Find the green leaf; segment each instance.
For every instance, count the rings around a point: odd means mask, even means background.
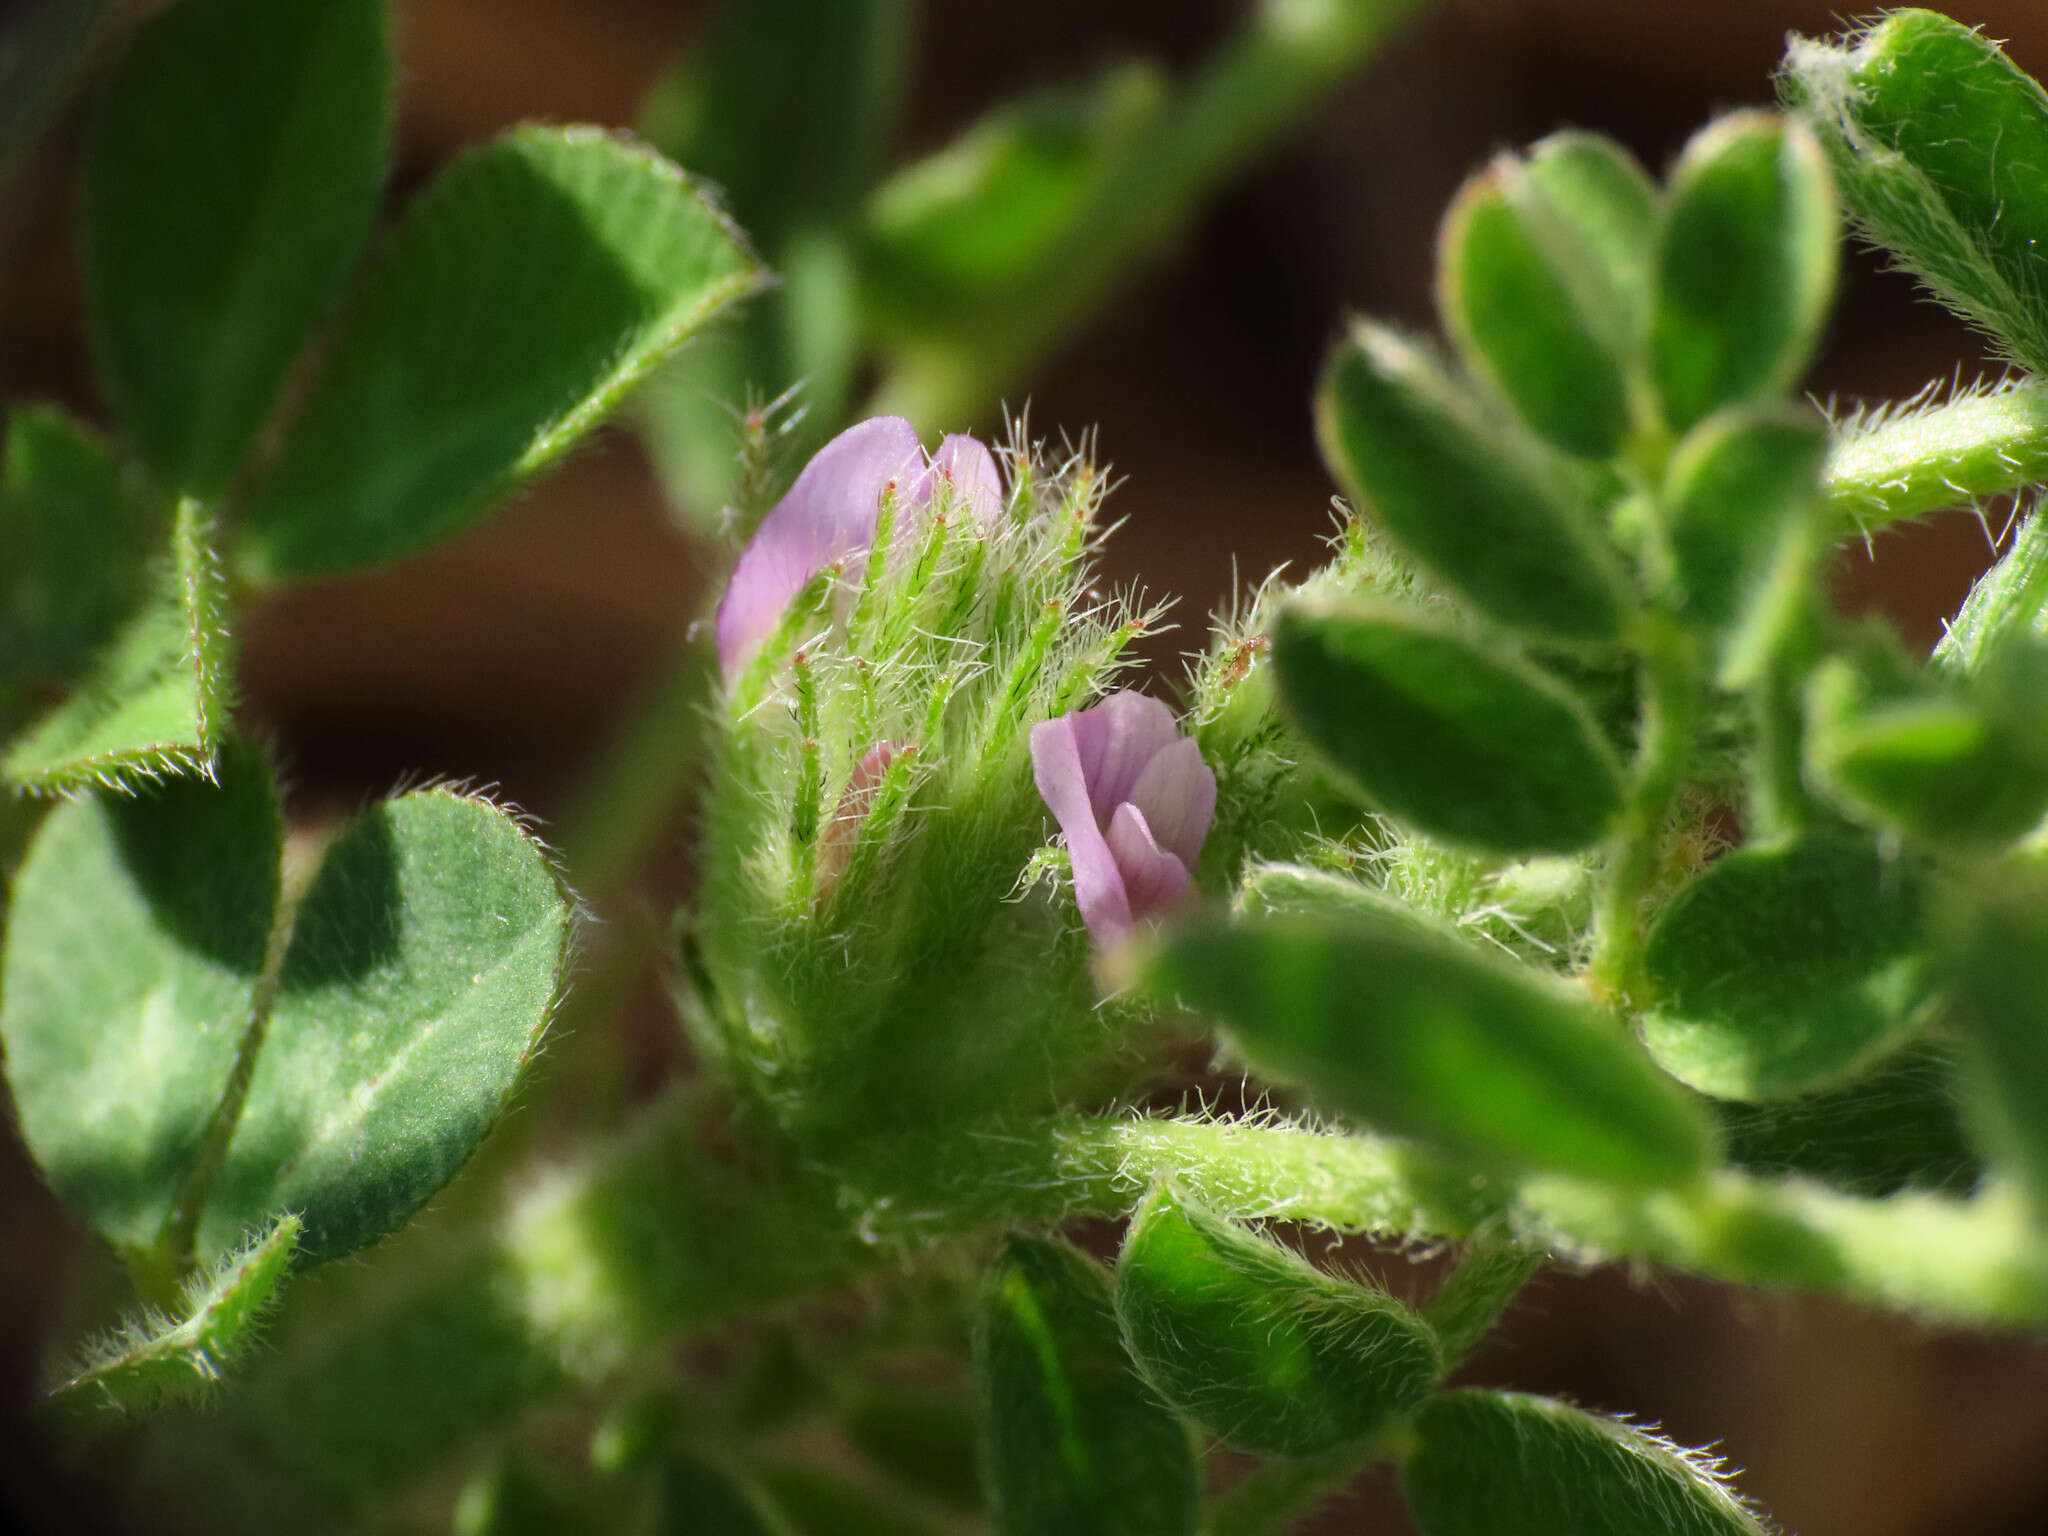
[[[1844,806],[1880,824],[1933,844],[1968,848],[2000,845],[2031,830],[2048,812],[2048,643],[2023,634],[2012,637],[1965,686],[1942,687],[1932,678],[1895,693],[1861,675],[1851,661],[1838,658],[1818,669],[1809,687],[1808,769]]]
[[[2025,635],[2048,641],[2048,518],[2035,511],[2016,524],[2008,547],[1997,563],[1976,582],[1954,620],[1949,623],[1932,657],[1936,665],[1955,676],[1977,672],[2010,639]]]
[[[1843,1087],[1797,1098],[1755,1105],[1720,1101],[1714,1107],[1727,1141],[1730,1164],[1752,1172],[1821,1180],[1852,1193],[1876,1198],[1913,1188],[1966,1196],[1976,1185],[1982,1166],[1962,1127],[1954,1088],[1955,1042],[1940,1035],[1912,1041]]]
[[[1107,1282],[1092,1263],[1064,1245],[1014,1237],[994,1265],[984,1288],[976,1335],[977,1372],[982,1398],[982,1461],[992,1531],[998,1536],[1189,1536],[1196,1526],[1196,1469],[1187,1431],[1141,1382],[1123,1351]]]
[[[1792,38],[1780,80],[1781,95],[1819,135],[1857,228],[1922,280],[1940,300],[1981,327],[2030,370],[2048,369],[2048,311],[2041,299],[2040,243],[2048,234],[2048,190],[2040,171],[2048,162],[2048,94],[1980,32],[1932,11],[1902,8],[1836,42]]]
[[[1527,177],[1551,216],[1563,226],[1574,252],[1571,273],[1595,295],[1590,320],[1616,355],[1630,368],[1640,367],[1647,336],[1660,205],[1659,190],[1633,156],[1618,143],[1601,135],[1566,129],[1532,145],[1525,162]]]
[[[1813,1092],[1849,1078],[1911,1034],[1927,990],[1920,947],[1921,878],[1912,861],[1885,858],[1871,842],[1818,837],[1775,847],[1743,848],[1716,861],[1678,893],[1650,936],[1645,971],[1660,996],[1642,1025],[1643,1041],[1657,1062],[1684,1083],[1718,1097],[1755,1101]]]
[[[1001,323],[1001,316],[990,314],[1073,230],[1106,171],[1165,106],[1165,84],[1155,66],[1132,63],[1106,72],[1087,87],[1051,91],[1000,106],[940,152],[898,171],[870,200],[859,257],[864,307],[870,322],[895,341],[914,340],[980,323]]]
[[[799,385],[806,416],[790,433],[790,462],[799,463],[845,422],[862,358],[854,248],[863,202],[881,174],[899,111],[912,37],[911,0],[745,0],[721,5],[687,57],[656,86],[642,110],[646,135],[664,154],[721,187],[726,204],[781,279],[777,288],[673,359],[651,379],[638,411],[656,464],[680,505],[711,523],[735,490],[736,412]]]
[[[1362,322],[1327,367],[1317,399],[1318,434],[1326,461],[1346,491],[1409,555],[1498,621],[1566,640],[1604,640],[1619,631],[1626,605],[1625,588],[1611,553],[1594,535],[1584,494],[1560,471],[1491,430],[1421,349],[1383,328]]]
[[[1659,258],[1651,340],[1652,367],[1668,423],[1681,433],[1724,404],[1777,397],[1796,382],[1807,364],[1832,298],[1838,262],[1839,220],[1826,159],[1810,131],[1796,121],[1759,111],[1725,116],[1693,138],[1673,172]]]
[[[53,1416],[74,1420],[135,1416],[178,1402],[205,1398],[252,1348],[290,1267],[300,1227],[297,1217],[285,1214],[268,1229],[189,1280],[175,1317],[146,1314],[87,1347],[74,1371],[45,1397],[43,1408]]]
[[[392,82],[385,0],[324,0],[318,4],[277,4],[272,0],[183,0],[145,26],[102,93],[90,134],[83,211],[83,259],[93,342],[102,382],[139,451],[167,491],[210,498],[224,490],[272,407],[289,368],[362,248],[379,196],[390,138]]]
[[[895,1497],[805,1462],[777,1460],[760,1462],[753,1468],[786,1524],[771,1528],[795,1536],[945,1536],[948,1528]],[[696,1536],[696,1527],[684,1528]]]
[[[470,526],[501,493],[551,462],[592,428],[630,386],[714,313],[758,287],[764,276],[735,229],[685,176],[645,148],[592,129],[524,128],[458,158],[416,202],[388,245],[270,474],[247,510],[237,550],[242,569],[257,582],[273,582],[359,569],[411,555]]]
[[[1667,471],[1664,498],[1679,614],[1688,626],[1710,638],[1719,684],[1730,689],[1751,684],[1809,603],[1820,556],[1826,545],[1819,480],[1829,446],[1825,424],[1807,407],[1735,407],[1702,421],[1679,445]]]
[[[1618,451],[1629,428],[1629,391],[1622,365],[1630,355],[1616,353],[1602,333],[1601,302],[1609,297],[1594,253],[1580,249],[1573,231],[1515,156],[1503,156],[1486,172],[1469,182],[1446,214],[1439,236],[1438,297],[1445,322],[1467,364],[1510,402],[1525,423],[1560,447],[1587,458],[1606,458]]]
[[[1362,603],[1289,606],[1276,628],[1276,666],[1286,704],[1312,745],[1369,800],[1445,842],[1503,854],[1566,852],[1596,843],[1622,805],[1620,770],[1582,706],[1558,684],[1521,661],[1494,654],[1412,612],[1392,606]]]
[[[1409,1138],[1481,1166],[1556,1170],[1622,1186],[1680,1184],[1705,1168],[1711,1139],[1701,1113],[1635,1051],[1575,988],[1402,922],[1360,914],[1339,920],[1295,916],[1231,924],[1212,917],[1177,928],[1147,970],[1156,992],[1219,1020],[1252,1066],[1273,1080],[1305,1086],[1320,1106],[1394,1136]]]
[[[146,552],[162,538],[162,508],[129,487],[109,444],[55,407],[25,406],[11,412],[0,457],[0,677],[25,678],[41,685],[66,685],[139,603],[145,590]]]
[[[1767,1536],[1767,1528],[1727,1489],[1710,1459],[1620,1422],[1586,1413],[1550,1399],[1468,1389],[1441,1395],[1425,1405],[1416,1417],[1416,1444],[1401,1472],[1402,1488],[1424,1536],[1756,1536]]]
[[[224,615],[225,597],[209,526],[196,502],[179,505],[170,532],[170,546],[151,577],[139,607],[98,651],[73,695],[11,743],[0,772],[30,792],[66,792],[87,787],[130,788],[168,775],[207,770],[229,719],[232,662]]]
[[[1321,1273],[1294,1253],[1182,1200],[1164,1187],[1155,1189],[1133,1218],[1116,1270],[1116,1310],[1130,1354],[1154,1389],[1200,1427],[1240,1450],[1284,1456],[1312,1455],[1371,1437],[1434,1390],[1443,1369],[1430,1328],[1390,1296]]]
[[[218,786],[198,777],[174,779],[127,796],[96,793],[57,806],[36,834],[18,875],[0,978],[0,1037],[23,1137],[53,1190],[94,1228],[123,1248],[147,1248],[163,1230],[228,1084],[252,1013],[279,892],[283,829],[268,765],[246,745],[232,744],[221,755]]]
[[[234,1134],[198,1227],[201,1253],[227,1247],[282,1209],[304,1216],[303,1258],[318,1263],[356,1251],[398,1228],[454,1175],[495,1119],[540,1036],[561,976],[569,930],[567,902],[542,852],[509,816],[491,806],[447,791],[427,791],[379,805],[357,820],[332,846],[298,909],[261,1051]]]
[[[1940,965],[1953,1015],[1974,1056],[1962,1078],[1966,1090],[1965,1123],[1998,1166],[2016,1177],[2030,1198],[2038,1221],[2048,1221],[2048,1120],[2041,1112],[2048,1099],[2048,880],[2037,870],[2000,876],[1976,874],[1969,890],[1952,890],[1938,922],[1942,936]]]

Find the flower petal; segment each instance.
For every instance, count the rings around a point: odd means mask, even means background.
[[[1116,806],[1106,840],[1120,876],[1128,908],[1133,920],[1169,910],[1185,894],[1189,881],[1188,869],[1177,856],[1161,849],[1141,809],[1128,801]]]
[[[1107,944],[1122,936],[1131,927],[1131,914],[1121,872],[1094,814],[1080,750],[1079,716],[1070,714],[1034,725],[1029,738],[1035,784],[1067,839],[1077,902],[1085,925],[1098,944]]]
[[[972,435],[952,434],[943,438],[937,450],[930,458],[933,473],[948,478],[953,484],[956,502],[967,507],[978,527],[988,528],[999,518],[1002,506],[1001,481],[994,459],[986,446]]]
[[[1156,753],[1145,766],[1129,796],[1129,802],[1139,810],[1159,845],[1171,852],[1187,870],[1193,870],[1213,819],[1216,800],[1216,781],[1193,738],[1182,737]]]
[[[832,439],[812,457],[782,500],[767,514],[738,561],[716,613],[716,647],[728,679],[734,677],[770,633],[791,601],[815,573],[837,560],[868,549],[874,541],[881,495],[892,482],[909,486],[921,475],[924,460],[914,427],[903,417],[887,416],[860,422]]]
[[[855,764],[833,812],[819,834],[817,853],[817,891],[820,898],[827,896],[850,861],[856,838],[879,792],[888,768],[910,743],[884,739],[873,743]]]
[[[1151,759],[1178,739],[1173,713],[1164,703],[1131,690],[1113,692],[1096,705],[1072,715],[1079,754],[1097,826],[1106,826],[1117,805],[1133,798],[1133,790]]]

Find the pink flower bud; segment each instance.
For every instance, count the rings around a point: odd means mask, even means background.
[[[1138,920],[1168,910],[1182,898],[1214,815],[1216,784],[1194,741],[1178,735],[1172,713],[1165,704],[1133,691],[1119,691],[1092,707],[1034,725],[1029,742],[1038,790],[1067,838],[1078,908],[1093,939],[1105,948],[1124,937]]]
[[[866,552],[874,544],[882,498],[893,485],[899,500],[899,533],[931,502],[938,476],[948,478],[977,521],[986,527],[1000,513],[1001,499],[998,471],[988,449],[971,435],[950,435],[927,460],[911,422],[895,416],[874,418],[849,427],[817,451],[780,502],[764,518],[737,563],[717,611],[714,634],[722,668],[730,681],[772,632],[784,611],[817,571]]]

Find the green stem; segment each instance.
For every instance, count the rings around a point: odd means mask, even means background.
[[[961,425],[983,414],[1044,350],[1073,329],[1109,292],[1119,276],[1186,224],[1200,204],[1371,55],[1388,31],[1423,0],[1261,0],[1249,24],[1211,59],[1184,91],[1101,177],[1087,206],[1014,294],[991,308],[991,323],[947,346],[905,356],[883,381],[870,408],[934,425]]]
[[[1591,979],[1596,997],[1622,1000],[1637,990],[1642,944],[1640,906],[1659,869],[1666,827],[1681,788],[1699,704],[1696,654],[1693,641],[1668,614],[1653,610],[1643,616],[1639,640],[1644,682],[1643,716],[1633,785],[1611,838],[1597,908]]]
[[[1404,1144],[1269,1124],[1076,1116],[905,1141],[862,1167],[862,1192],[747,1176],[699,1149],[686,1102],[656,1109],[639,1134],[589,1166],[553,1174],[478,1242],[395,1284],[387,1271],[366,1294],[313,1310],[325,1326],[287,1341],[223,1400],[219,1414],[159,1430],[152,1466],[188,1502],[204,1493],[215,1528],[320,1530],[420,1474],[468,1439],[548,1398],[603,1380],[687,1330],[845,1285],[883,1262],[1014,1226],[1127,1215],[1156,1179],[1169,1176],[1202,1202],[1235,1219],[1274,1218],[1422,1243],[1501,1234],[1529,1252],[1565,1251],[1578,1261],[1652,1260],[1743,1284],[1825,1292],[1951,1323],[2048,1331],[2048,1255],[2016,1201],[1907,1194],[1876,1202],[1726,1171],[1683,1191],[1624,1192],[1562,1178],[1532,1178],[1515,1192],[1447,1174]],[[1482,1309],[1460,1303],[1449,1315],[1468,1334]]]
[[[1387,1454],[1386,1444],[1378,1438],[1362,1446],[1347,1446],[1317,1456],[1269,1460],[1253,1470],[1210,1505],[1202,1525],[1203,1536],[1265,1536],[1282,1531],[1349,1486],[1360,1473]]]
[[[1811,654],[1801,651],[1796,664],[1784,653],[1774,657],[1753,687],[1750,701],[1756,732],[1756,746],[1752,759],[1748,834],[1752,840],[1794,835],[1810,822],[1813,806],[1804,778],[1804,712],[1800,688]]]
[[[1968,397],[1907,415],[1871,431],[1849,435],[1835,444],[1823,482],[1841,532],[1874,531],[1899,520],[2021,490],[2048,479],[2048,381],[2029,379],[2001,392]]]

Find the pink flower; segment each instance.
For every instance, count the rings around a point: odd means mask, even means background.
[[[897,533],[904,533],[930,504],[938,477],[949,478],[977,521],[985,525],[997,517],[1001,504],[999,475],[989,450],[974,437],[958,434],[947,436],[928,460],[909,421],[895,416],[874,418],[849,427],[817,451],[780,502],[767,514],[740,557],[717,610],[714,639],[726,678],[733,679],[775,628],[784,611],[818,570],[865,553],[874,543],[882,497],[893,485],[897,496]]]
[[[1083,920],[1098,945],[1109,946],[1126,935],[1138,919],[1170,909],[1184,894],[1214,814],[1216,783],[1193,740],[1178,735],[1172,713],[1165,704],[1133,691],[1119,691],[1094,706],[1034,725],[1029,743],[1037,787],[1067,838],[1077,901]]]

